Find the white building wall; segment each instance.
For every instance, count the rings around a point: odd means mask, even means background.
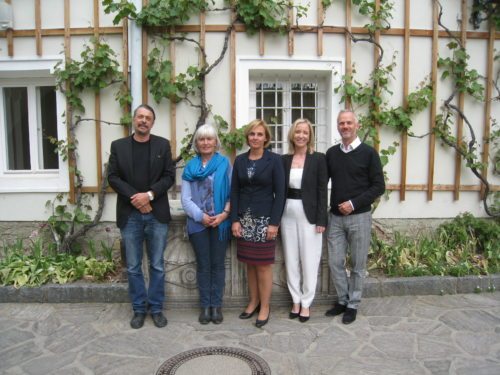
[[[294,57],[288,56],[288,36],[265,32],[265,56],[259,56],[259,36],[242,33],[236,34],[236,60],[246,56],[261,59],[294,61],[301,58],[313,60],[335,59],[341,62],[344,72],[346,48],[344,34],[323,34],[324,53],[322,58],[317,58],[316,35],[312,33],[295,33]],[[461,192],[459,201],[453,201],[453,192],[434,192],[433,201],[427,201],[426,191],[406,191],[406,201],[400,200],[398,191],[394,191],[381,201],[375,213],[377,218],[431,218],[452,217],[466,210],[478,216],[486,216],[477,192]],[[0,221],[26,221],[47,219],[45,202],[54,197],[56,193],[16,193],[2,192],[0,196]],[[229,123],[231,115],[231,93],[230,56],[228,51],[223,60],[207,77],[206,96],[214,114],[222,115]],[[414,37],[410,39],[410,63],[409,86],[410,92],[415,90],[417,85],[428,77],[431,71],[432,43],[431,37]],[[79,144],[79,168],[83,171],[86,186],[97,185],[96,165],[95,122],[81,123],[77,133]],[[429,138],[408,138],[407,184],[427,184],[428,170]],[[384,63],[391,61],[393,53],[397,52],[397,66],[390,86],[395,92],[389,103],[394,106],[402,104],[403,68],[403,38],[399,36],[381,36],[381,42],[385,50]],[[454,184],[455,153],[437,141],[435,151],[435,163],[434,184]],[[373,47],[361,42],[352,45],[352,61],[356,66],[356,78],[364,82],[373,68]],[[432,0],[411,1],[411,29],[432,29]],[[199,112],[185,103],[178,103],[176,115],[177,151],[181,149],[181,141],[186,128],[193,131]],[[43,0],[42,5],[42,26],[50,28],[64,28],[63,0]],[[71,4],[71,27],[93,27],[93,0],[73,0]],[[34,0],[17,0],[13,2],[14,18],[14,29],[34,29]],[[467,43],[471,66],[483,76],[486,72],[487,40],[469,39]],[[167,100],[157,104],[150,94],[148,102],[156,108],[157,118],[153,133],[171,138],[170,104]],[[176,42],[176,73],[184,72],[188,66],[198,64],[198,54],[192,44]],[[120,108],[114,98],[115,88],[101,91],[101,119],[117,123],[121,115]],[[484,118],[484,105],[467,99],[464,110],[475,125],[477,139],[482,138]],[[123,130],[117,126],[102,125],[102,161],[108,160],[110,141],[123,136]],[[208,62],[211,63],[218,57],[224,41],[224,33],[206,32]],[[15,38],[15,57],[37,58],[35,38]],[[336,2],[326,13],[325,26],[345,26],[345,8]],[[399,184],[401,177],[401,149],[399,148],[386,167],[390,184]],[[457,29],[456,20],[460,15],[459,1],[446,2],[443,20],[450,29]],[[43,37],[43,54],[47,56],[60,54],[63,50],[64,37]],[[418,136],[429,132],[430,110],[426,109],[414,117],[413,132]],[[85,36],[72,36],[71,41],[71,57],[78,60],[84,44],[90,39]],[[117,54],[117,61],[122,64],[121,35],[105,35],[104,39]],[[228,24],[230,19],[228,11],[207,14],[207,25]],[[404,28],[404,2],[396,1],[392,27]],[[381,148],[387,147],[395,141],[400,142],[400,134],[383,128],[381,132]],[[103,221],[114,221],[115,197],[111,193],[107,198]],[[437,94],[439,107],[451,91],[450,85],[439,80]],[[461,184],[478,185],[478,181],[467,168],[462,167]],[[85,97],[86,117],[94,118],[94,96],[89,92]],[[316,24],[316,6],[313,0],[308,17],[300,21],[301,25]],[[366,17],[359,16],[353,6],[352,27],[359,27],[367,23]],[[0,38],[0,60],[8,60],[6,38]],[[112,15],[105,15],[101,8],[99,17],[101,26],[112,26]],[[439,38],[439,55],[448,56],[447,39]],[[334,140],[336,111],[343,106],[335,102],[335,113],[330,114],[332,139]],[[492,105],[492,118],[500,118],[500,106],[495,101]],[[500,185],[500,179],[489,172],[491,184]],[[188,33],[187,37],[198,39],[198,33]],[[194,16],[189,24],[198,24],[199,18]],[[173,202],[173,210],[179,210],[179,202]],[[495,40],[495,49],[500,50],[500,40]],[[218,0],[215,5],[222,8],[224,1]],[[246,117],[238,112],[237,119]],[[238,120],[237,127],[246,122]],[[484,23],[480,31],[486,31]]]

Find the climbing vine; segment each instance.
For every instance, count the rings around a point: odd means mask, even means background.
[[[177,103],[182,101],[199,110],[199,116],[195,129],[206,122],[207,118],[211,113],[211,106],[206,100],[205,78],[221,62],[227,52],[230,33],[236,23],[243,23],[248,33],[252,34],[261,29],[270,31],[283,32],[290,29],[292,25],[288,16],[289,10],[294,10],[297,20],[306,14],[308,7],[301,5],[295,5],[293,1],[285,0],[249,0],[225,1],[227,7],[222,9],[212,8],[214,1],[194,0],[152,0],[138,12],[135,6],[127,1],[103,0],[104,9],[105,13],[115,13],[114,24],[120,23],[123,17],[135,20],[139,25],[146,27],[153,38],[153,47],[148,55],[148,64],[146,72],[150,92],[157,103],[164,99]],[[223,46],[218,57],[211,64],[207,60],[207,55],[204,47],[196,40],[179,33],[171,32],[174,27],[183,24],[192,16],[201,12],[228,10],[230,9],[236,13],[236,20],[227,28]],[[175,42],[184,42],[192,44],[202,56],[201,61],[197,66],[189,66],[184,73],[174,74],[173,64],[168,58],[167,48],[169,44]],[[232,150],[236,147],[241,148],[244,143],[244,139],[242,129],[230,130],[226,122],[221,116],[213,115],[214,121],[218,128],[227,150]],[[192,154],[191,148],[193,131],[186,129],[186,135],[181,142],[183,146],[176,162],[190,158]]]
[[[98,195],[98,206],[93,218],[91,216],[92,208],[89,195],[83,193],[83,176],[78,167],[78,143],[75,132],[80,123],[97,120],[81,117],[85,110],[81,96],[87,89],[96,93],[108,86],[117,85],[116,99],[124,107],[129,105],[132,100],[122,77],[114,51],[106,43],[99,39],[91,38],[90,43],[85,45],[80,55],[80,60],[67,60],[58,64],[55,69],[56,83],[57,87],[66,97],[68,108],[66,115],[66,124],[68,131],[67,141],[60,141],[54,138],[50,139],[63,159],[69,163],[71,172],[74,177],[75,198],[73,202],[64,195],[59,193],[53,200],[47,201],[46,206],[52,213],[47,221],[50,231],[58,252],[71,252],[76,250],[76,241],[99,222],[104,208],[104,198],[107,186],[107,164],[105,166],[101,180],[102,180]],[[100,122],[110,125],[128,125],[130,116],[123,116],[120,123],[114,123],[100,120]]]
[[[367,30],[368,36],[361,38],[355,36],[347,31],[354,43],[365,42],[372,44],[378,49],[379,55],[376,64],[367,81],[363,83],[356,79],[356,66],[352,66],[352,74],[343,75],[340,85],[333,90],[337,93],[341,93],[343,102],[348,102],[358,114],[363,141],[372,144],[379,144],[379,126],[385,126],[397,132],[401,132],[413,136],[411,129],[413,116],[427,107],[432,99],[432,89],[429,82],[422,82],[415,92],[410,93],[406,98],[406,105],[394,107],[389,106],[389,100],[392,95],[390,85],[396,65],[395,59],[397,55],[393,55],[392,61],[384,66],[383,61],[384,50],[381,44],[377,42],[375,36],[376,32],[390,27],[389,19],[392,18],[393,3],[386,0],[381,0],[378,10],[374,1],[362,0],[353,0],[353,4],[357,6],[360,14],[367,16],[371,21],[363,26]],[[385,149],[380,150],[381,161],[383,166],[388,165],[389,157],[397,152],[398,142],[394,142]]]
[[[452,93],[444,100],[441,113],[437,116],[434,131],[437,137],[446,145],[455,150],[464,160],[468,169],[479,179],[485,190],[482,198],[485,211],[490,216],[500,217],[498,193],[491,193],[490,183],[482,172],[488,169],[488,164],[483,163],[480,154],[480,142],[477,138],[470,118],[455,102],[459,94],[467,95],[478,101],[484,101],[484,86],[478,81],[484,79],[475,69],[471,69],[468,62],[470,57],[462,43],[442,22],[443,8],[439,1],[435,0],[439,8],[438,23],[447,33],[451,39],[447,46],[452,53],[451,57],[440,57],[438,61],[438,67],[442,70],[441,79],[447,79],[451,80],[453,87]],[[469,135],[458,139],[452,133],[452,127],[457,119],[463,120]],[[498,146],[498,139],[497,122],[492,120],[492,131],[489,138],[484,140],[494,146]],[[499,150],[493,150],[493,164],[498,156]],[[496,82],[494,86],[498,89]]]
[[[469,21],[473,25],[474,29],[478,29],[483,21],[491,21],[495,26],[495,30],[500,30],[500,4],[498,0],[474,0],[473,3],[471,15]]]
[[[294,5],[294,1],[284,0],[239,0],[234,2],[234,9],[237,15],[237,20],[245,24],[248,33],[253,34],[261,29],[271,31],[285,32],[289,30],[292,25],[288,16],[288,11],[291,9],[295,10],[297,21],[306,15],[308,7],[301,5]],[[226,0],[227,3],[231,3],[231,1]]]
[[[115,23],[126,17],[147,28],[154,38],[154,46],[148,56],[148,67],[146,75],[150,84],[150,91],[157,102],[166,99],[175,102],[185,101],[200,111],[196,127],[205,122],[211,111],[211,107],[205,100],[205,79],[207,74],[216,67],[226,53],[229,34],[237,23],[243,23],[249,35],[261,30],[284,32],[293,26],[288,16],[289,12],[293,8],[297,22],[307,12],[307,8],[292,1],[280,0],[225,0],[226,8],[215,10],[213,1],[193,0],[151,0],[139,13],[129,1],[103,0],[106,13],[115,13]],[[357,110],[363,110],[360,116],[363,140],[373,144],[379,144],[379,128],[383,126],[416,138],[412,130],[412,117],[429,106],[434,95],[428,78],[405,98],[405,105],[393,107],[388,103],[392,94],[390,88],[395,67],[395,55],[390,63],[384,65],[384,49],[376,37],[378,32],[389,29],[394,3],[389,0],[351,0],[359,13],[370,20],[365,26],[366,35],[356,36],[346,29],[353,43],[364,42],[371,44],[378,50],[378,58],[367,82],[363,83],[357,79],[355,65],[351,74],[342,77],[342,83],[334,90],[342,94],[342,100]],[[480,82],[482,78],[476,71],[467,67],[468,54],[455,37],[448,46],[453,56],[439,59],[439,67],[442,71],[442,79],[454,80],[454,93],[443,104],[444,112],[437,116],[435,134],[443,143],[455,148],[462,156],[473,173],[479,177],[486,166],[480,163],[477,142],[473,133],[469,142],[454,139],[450,132],[455,116],[462,117],[468,128],[473,129],[466,116],[453,102],[456,94],[463,93],[482,101],[484,88]],[[231,9],[236,16],[233,23],[227,29],[224,45],[218,58],[212,63],[207,62],[205,49],[199,42],[172,31],[174,27],[182,24],[192,16],[199,13]],[[198,66],[189,66],[185,72],[174,75],[172,62],[167,59],[166,46],[173,42],[187,42],[192,44],[202,55]],[[499,9],[495,1],[475,0],[471,20],[475,27],[486,19],[497,22]],[[228,124],[221,116],[211,115],[221,131],[221,137],[231,148],[243,143],[240,133],[224,134]],[[390,156],[396,152],[398,144],[395,142],[386,149],[380,151],[383,163],[387,164]],[[192,133],[187,130],[187,135],[183,140],[182,156],[189,157]],[[496,124],[493,120],[492,135],[487,141],[493,146],[498,144]],[[325,12],[334,0],[321,0]],[[481,181],[489,192],[488,182],[481,176]],[[498,160],[498,151],[494,151],[492,155]],[[487,208],[488,215],[493,213]]]

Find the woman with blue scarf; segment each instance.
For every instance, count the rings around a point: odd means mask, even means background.
[[[201,126],[196,130],[193,140],[193,147],[197,155],[189,161],[184,170],[182,178],[181,203],[187,215],[187,231],[196,256],[197,266],[197,282],[200,296],[201,312],[199,318],[200,324],[207,324],[211,321],[216,324],[223,322],[222,303],[225,280],[225,268],[224,263],[226,251],[230,237],[230,221],[228,220],[230,211],[230,185],[231,167],[227,158],[217,152],[220,147],[220,141],[213,126],[206,124]]]

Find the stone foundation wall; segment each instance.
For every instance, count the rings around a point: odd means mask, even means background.
[[[198,297],[196,281],[196,267],[195,256],[185,231],[185,216],[176,214],[169,226],[168,244],[165,254],[166,280],[166,287],[167,299],[174,303],[191,302],[196,301]],[[244,299],[247,294],[247,287],[245,273],[245,266],[236,259],[236,242],[232,241],[225,260],[226,276],[225,298],[235,301]],[[399,231],[417,235],[431,230],[445,220],[418,220],[410,219],[404,220],[378,219],[373,222],[378,230],[382,230],[388,233]],[[4,244],[15,242],[19,237],[28,241],[35,231],[40,230],[41,222],[0,222],[0,237]],[[113,246],[118,257],[120,249],[120,232],[114,223],[108,223],[101,223],[90,231],[82,242],[85,247],[86,241],[93,240],[99,250],[100,241],[104,241],[109,246]],[[286,273],[281,245],[278,239],[273,282],[273,300],[288,300],[289,296],[286,283]],[[327,256],[326,241],[324,241],[324,246],[318,274],[317,299],[328,299],[336,293],[331,282]]]

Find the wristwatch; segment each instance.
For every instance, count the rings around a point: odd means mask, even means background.
[[[152,191],[148,191],[147,193],[149,197],[149,200],[152,201],[154,200],[154,195]]]

